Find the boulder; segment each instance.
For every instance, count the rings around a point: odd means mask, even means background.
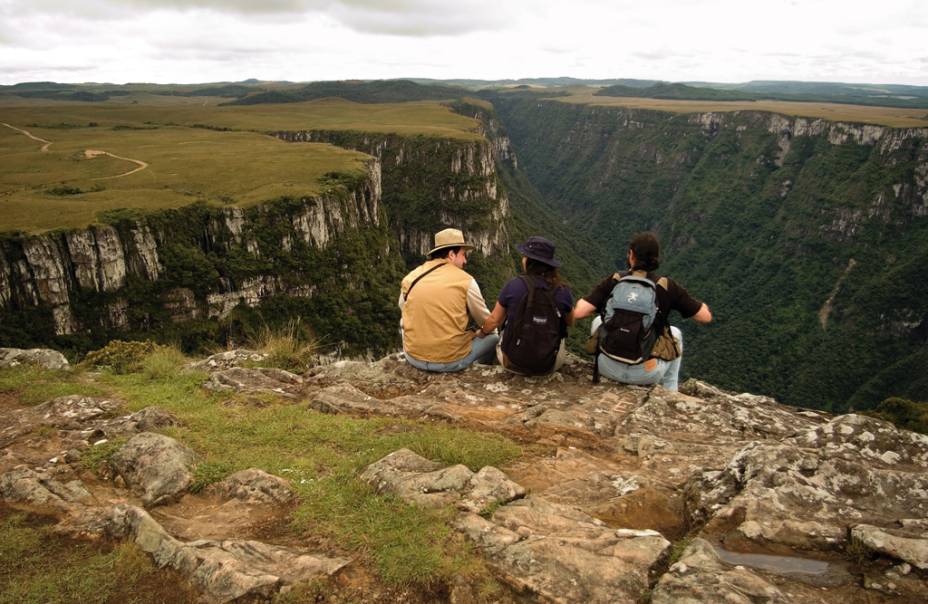
[[[928,570],[928,535],[922,533],[914,534],[908,532],[896,534],[900,532],[863,524],[852,527],[851,534],[852,541],[859,543],[869,550],[902,561],[922,570]]]
[[[667,573],[663,575],[652,593],[651,604],[700,604],[706,602],[724,602],[734,604],[753,604],[761,602],[773,604],[784,603],[792,601],[776,587],[754,572],[741,566],[729,567],[723,563],[710,543],[697,537],[684,551],[679,561],[672,565]]]
[[[185,492],[193,481],[193,471],[197,458],[193,451],[169,437],[157,433],[143,432],[133,437],[114,454],[110,461],[113,468],[129,487],[141,494],[143,502],[146,506],[153,506],[172,501]]]
[[[511,481],[498,469],[488,466],[475,473],[462,464],[443,468],[438,464],[422,457],[407,449],[401,449],[368,466],[360,477],[381,492],[393,493],[408,502],[428,507],[440,507],[446,505],[454,505],[463,510],[479,512],[492,505],[503,504],[525,495],[525,491],[519,485]]]
[[[223,480],[208,487],[207,492],[227,499],[236,499],[251,504],[285,504],[293,499],[294,493],[288,481],[255,468],[251,468],[234,473]]]
[[[146,432],[167,427],[179,425],[178,419],[172,414],[157,407],[146,407],[135,413],[112,419],[99,427],[108,437],[139,432]]]
[[[69,361],[60,353],[50,349],[30,349],[0,348],[0,368],[13,367],[19,366],[24,364],[37,366],[45,369],[58,370],[69,368]]]

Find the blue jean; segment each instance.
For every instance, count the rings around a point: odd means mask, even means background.
[[[408,352],[404,352],[406,360],[409,364],[421,370],[435,372],[454,372],[463,370],[475,362],[486,364],[491,364],[496,356],[496,346],[499,340],[499,335],[491,334],[484,337],[473,339],[472,348],[468,355],[458,360],[442,363],[423,361],[412,357]]]
[[[683,341],[682,332],[679,328],[671,326],[670,330],[679,347],[680,355],[672,361],[667,361],[660,359],[650,359],[642,364],[630,365],[617,361],[603,354],[598,355],[598,368],[601,375],[618,382],[636,385],[649,385],[658,384],[669,391],[677,391],[683,351]],[[591,333],[595,333],[601,323],[601,318],[597,316],[593,321]],[[645,368],[655,362],[654,367]]]

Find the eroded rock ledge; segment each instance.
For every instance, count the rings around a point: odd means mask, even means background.
[[[511,587],[519,600],[545,602],[773,602],[924,601],[928,596],[928,438],[861,415],[838,416],[783,406],[766,397],[728,392],[691,380],[679,391],[590,383],[587,365],[573,358],[560,374],[546,378],[522,378],[493,367],[476,367],[457,375],[424,374],[392,356],[373,363],[343,361],[312,368],[300,376],[274,370],[244,370],[235,366],[240,355],[226,355],[221,362],[207,363],[213,387],[246,392],[274,392],[310,413],[316,412],[426,419],[498,432],[531,446],[519,460],[501,468],[446,466],[401,449],[365,468],[360,478],[417,506],[449,506],[457,510],[452,525],[471,541],[499,579]],[[351,561],[297,548],[220,535],[196,535],[157,507],[186,493],[192,452],[157,431],[177,420],[154,408],[121,417],[117,401],[66,396],[33,408],[13,410],[0,424],[0,498],[9,503],[50,510],[61,518],[60,529],[73,534],[108,535],[134,540],[159,563],[182,571],[211,601],[269,597],[295,583],[336,573]],[[294,497],[286,480],[248,469],[210,488],[210,494],[231,504],[285,508]],[[83,482],[73,470],[73,461],[96,443],[120,436],[128,439],[114,459],[126,461],[124,471],[116,469],[116,489]],[[36,439],[32,430],[43,425],[58,430],[52,450]],[[147,476],[152,466],[166,470],[165,475]]]

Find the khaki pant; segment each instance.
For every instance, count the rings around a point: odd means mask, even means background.
[[[521,375],[528,375],[512,367],[505,354],[501,349],[501,344],[502,338],[496,348],[497,358],[501,366],[508,371]],[[557,354],[554,366],[546,375],[553,373],[560,369],[564,362],[566,357],[566,340],[562,338]]]

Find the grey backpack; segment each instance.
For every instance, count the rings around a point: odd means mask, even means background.
[[[649,358],[661,330],[657,320],[659,311],[656,284],[641,273],[636,274],[632,273],[624,276],[617,275],[618,281],[604,307],[603,320],[599,334],[599,352],[617,361],[628,364],[642,363]],[[666,278],[660,278],[659,284],[666,289]]]

